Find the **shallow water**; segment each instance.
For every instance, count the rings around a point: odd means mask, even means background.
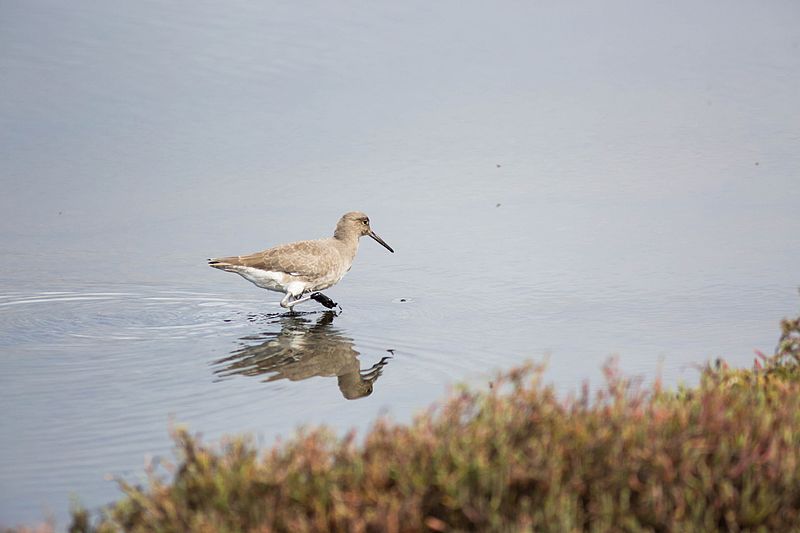
[[[794,2],[680,3],[654,7],[635,2],[592,4],[508,3],[493,7],[463,3],[327,6],[189,3],[117,5],[84,1],[69,5],[46,2],[0,5],[0,234],[4,263],[0,286],[0,524],[32,523],[52,513],[63,528],[71,492],[92,509],[118,496],[112,477],[140,480],[146,460],[170,454],[169,424],[183,423],[213,440],[229,433],[251,432],[265,446],[304,423],[365,430],[379,413],[407,421],[459,381],[482,385],[496,372],[529,359],[548,360],[548,379],[564,392],[600,378],[600,366],[614,353],[625,372],[672,382],[697,379],[697,366],[718,355],[740,365],[750,364],[754,349],[772,350],[780,317],[797,313],[800,257],[800,39],[800,10]],[[336,317],[309,303],[298,317],[282,316],[277,296],[205,265],[206,257],[247,253],[282,242],[328,236],[343,211],[363,209],[395,255],[366,239],[348,277],[327,293],[345,309]]]

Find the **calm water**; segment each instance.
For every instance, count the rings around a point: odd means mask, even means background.
[[[0,287],[0,524],[32,523],[52,513],[63,528],[71,493],[94,509],[119,495],[110,476],[140,479],[147,459],[170,454],[169,424],[182,422],[212,441],[227,433],[251,432],[265,446],[304,423],[365,430],[380,412],[405,421],[442,395],[454,382],[485,383],[491,374],[531,358],[549,360],[548,378],[565,392],[599,376],[602,363],[616,353],[625,372],[673,382],[696,379],[696,366],[717,355],[743,366],[751,362],[753,349],[773,349],[779,319],[800,308],[800,6],[795,2],[590,2],[338,4],[170,2],[0,2],[0,239],[4,262]],[[206,257],[250,252],[291,240],[328,236],[342,212],[363,209],[396,255],[365,239],[351,273],[328,293],[345,308],[341,316],[325,315],[315,303],[297,317],[281,316],[277,296],[205,265]]]

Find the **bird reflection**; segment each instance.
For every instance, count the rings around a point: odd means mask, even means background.
[[[354,349],[353,340],[342,335],[340,331],[331,325],[336,314],[332,312],[326,312],[314,323],[299,315],[283,315],[278,318],[281,326],[280,332],[266,332],[256,337],[244,337],[241,341],[266,340],[260,344],[244,346],[234,351],[227,357],[214,361],[214,365],[222,366],[213,372],[222,378],[234,375],[257,376],[271,374],[262,381],[271,382],[280,380],[301,381],[315,376],[336,377],[341,394],[349,400],[365,397],[372,393],[374,384],[381,375],[390,357],[383,357],[379,362],[364,370],[360,369],[359,352]]]

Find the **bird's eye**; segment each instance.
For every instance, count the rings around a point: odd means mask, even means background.
[[[369,224],[368,223],[368,219],[362,219],[362,223],[365,225]]]

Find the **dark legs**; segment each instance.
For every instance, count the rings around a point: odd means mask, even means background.
[[[316,291],[307,296],[297,295],[297,296],[287,293],[281,302],[281,306],[292,311],[294,306],[312,299],[318,302],[328,309],[332,309],[338,307],[341,311],[341,308],[338,304],[328,297],[320,292]]]

